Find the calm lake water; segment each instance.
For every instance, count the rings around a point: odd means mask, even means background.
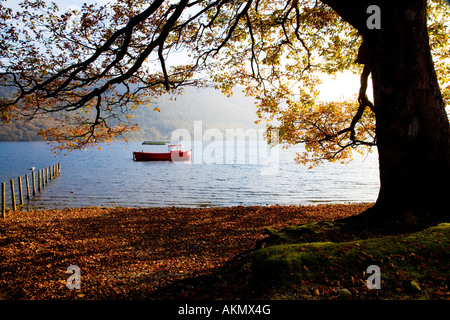
[[[0,142],[0,182],[5,182],[7,187],[7,207],[11,207],[10,202],[9,180],[14,178],[17,196],[17,177],[21,176],[25,186],[25,175],[30,173],[29,168],[41,169],[60,162],[63,173],[48,184],[41,193],[26,204],[26,208],[57,208],[95,206],[147,207],[154,206],[181,206],[188,207],[254,205],[296,205],[322,203],[374,202],[378,196],[379,182],[377,156],[376,151],[366,157],[356,156],[350,165],[328,164],[310,170],[294,162],[295,153],[301,149],[297,148],[285,149],[268,149],[267,145],[254,142],[247,143],[195,142],[184,147],[193,149],[193,157],[192,161],[177,164],[170,162],[133,162],[132,151],[147,151],[166,152],[167,146],[145,146],[138,142],[117,142],[101,145],[102,151],[94,148],[83,151],[69,152],[65,157],[61,154],[55,156],[50,146],[43,142]]]

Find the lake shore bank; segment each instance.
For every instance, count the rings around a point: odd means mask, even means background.
[[[281,228],[291,225],[337,219],[359,214],[374,204],[367,203],[357,204],[325,204],[306,206],[264,206],[205,208],[183,208],[175,207],[153,208],[86,208],[9,212],[7,218],[0,221],[0,295],[3,299],[128,299],[155,298],[154,293],[179,280],[210,274],[221,268],[236,255],[254,248],[264,237],[264,228]],[[77,265],[81,271],[80,290],[69,290],[67,286],[67,267]]]

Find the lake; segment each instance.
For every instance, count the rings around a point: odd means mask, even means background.
[[[6,182],[7,192],[7,207],[11,207],[10,202],[9,180],[14,178],[17,195],[17,177],[21,176],[25,186],[25,175],[30,173],[29,168],[41,169],[60,162],[63,172],[46,186],[43,191],[26,204],[26,208],[42,209],[93,206],[113,206],[132,207],[169,206],[197,207],[251,205],[298,205],[322,203],[374,202],[378,196],[379,182],[377,152],[364,156],[355,156],[355,160],[347,165],[328,163],[310,170],[294,162],[295,155],[302,147],[286,149],[277,148],[271,149],[261,142],[210,142],[194,141],[191,146],[186,144],[185,148],[192,148],[193,157],[191,161],[182,163],[164,162],[135,162],[132,158],[132,151],[166,152],[167,146],[141,145],[141,142],[114,142],[110,144],[100,144],[101,150],[94,148],[83,151],[68,152],[66,156],[62,154],[54,154],[50,146],[43,142],[0,142],[0,182]]]

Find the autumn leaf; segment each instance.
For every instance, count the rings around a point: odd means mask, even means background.
[[[296,159],[301,163],[317,165],[325,161],[347,162],[352,158],[348,148],[355,148],[362,153],[369,152],[371,143],[375,142],[375,115],[368,108],[350,131],[343,131],[353,118],[358,98],[328,104],[318,100],[321,74],[335,75],[346,70],[360,74],[362,66],[354,63],[361,40],[360,33],[343,20],[325,1],[200,1],[194,5],[184,1],[172,4],[162,1],[153,1],[151,7],[144,1],[117,0],[107,5],[84,5],[78,10],[63,12],[53,3],[24,1],[19,10],[13,10],[3,1],[0,7],[0,15],[5,22],[0,28],[0,47],[2,51],[0,86],[14,88],[16,96],[0,99],[0,120],[7,123],[12,119],[31,118],[41,115],[55,114],[56,129],[44,132],[48,139],[61,144],[61,148],[77,149],[79,144],[90,145],[92,141],[105,141],[132,130],[137,130],[137,126],[124,124],[121,128],[114,128],[117,118],[126,117],[127,111],[154,103],[154,98],[166,93],[181,93],[183,85],[207,86],[207,79],[213,79],[215,87],[230,96],[233,86],[239,85],[256,100],[257,122],[266,124],[268,130],[274,121],[279,122],[280,140],[288,144],[305,143],[308,151]],[[450,99],[450,70],[448,62],[449,30],[449,12],[442,0],[429,0],[428,28],[433,59],[443,97],[448,106]],[[166,61],[175,52],[185,52],[189,61],[168,67]]]
[[[262,233],[265,228],[280,228],[290,225],[323,220],[335,215],[332,208],[340,208],[339,218],[360,213],[371,205],[356,204],[329,206],[287,206],[208,208],[203,209],[191,208],[82,208],[58,210],[18,211],[3,221],[1,227],[2,233],[0,255],[9,257],[0,261],[0,296],[9,299],[71,299],[75,297],[81,299],[132,299],[150,295],[178,280],[209,274],[222,267],[235,257],[253,247],[266,236]],[[66,270],[73,263],[81,268],[82,293],[67,289],[65,285],[67,279]],[[227,294],[226,290],[214,290],[213,293]],[[196,294],[200,296],[208,294],[200,290]],[[243,284],[237,284],[237,293]]]

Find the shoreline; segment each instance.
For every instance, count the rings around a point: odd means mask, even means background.
[[[254,204],[245,205],[243,204],[221,205],[183,205],[161,206],[157,205],[151,206],[136,206],[106,205],[108,204],[100,205],[95,205],[73,206],[75,207],[68,206],[42,207],[32,207],[27,204],[22,205],[16,204],[16,211],[9,207],[6,207],[6,212],[12,213],[17,212],[59,211],[64,211],[68,210],[71,211],[75,210],[92,209],[136,209],[140,210],[151,209],[191,209],[195,210],[214,209],[225,209],[238,208],[259,207],[263,208],[272,207],[304,207],[327,206],[353,206],[368,205],[372,206],[375,202],[359,201],[343,201],[339,202],[329,201],[322,202],[320,201],[314,202],[299,204]]]
[[[264,228],[281,228],[291,225],[342,218],[360,213],[371,207],[373,203],[335,204],[214,207],[202,208],[168,207],[130,208],[91,207],[9,212],[6,219],[0,221],[0,296],[6,299],[138,299],[149,297],[155,292],[179,280],[210,274],[222,267],[236,255],[254,248],[258,241],[265,237]],[[67,268],[72,265],[79,266],[81,273],[81,290],[71,290],[67,288]]]

